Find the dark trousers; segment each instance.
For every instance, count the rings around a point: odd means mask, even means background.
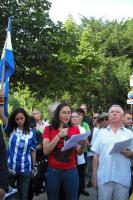
[[[31,177],[30,172],[28,173],[19,172],[21,173],[17,173],[16,176],[17,182],[17,186],[19,194],[19,200],[28,200],[28,194],[30,179],[30,175]]]
[[[85,173],[86,167],[86,163],[79,165],[77,165],[79,177],[79,196],[81,192],[85,187]]]
[[[131,167],[131,183],[129,191],[129,195],[130,197],[133,192],[133,167]]]
[[[29,172],[19,172],[14,175],[10,174],[9,177],[9,185],[14,188],[17,188],[18,189],[18,193],[17,196],[19,200],[28,200],[28,193],[30,181],[31,173]]]

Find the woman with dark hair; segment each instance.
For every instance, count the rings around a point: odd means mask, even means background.
[[[34,168],[36,160],[36,136],[32,130],[30,128],[29,121],[29,117],[25,110],[22,108],[16,108],[11,114],[8,120],[7,126],[5,127],[4,131],[8,133],[9,137],[8,148],[8,163],[9,173],[10,171],[14,175],[15,179],[17,182],[17,186],[20,200],[28,200],[28,192],[29,184],[31,173]],[[5,118],[5,117],[6,116],[2,117]]]
[[[48,200],[59,200],[59,195],[60,187],[62,186],[67,200],[77,200],[78,198],[79,179],[76,164],[76,155],[82,153],[82,145],[78,145],[76,148],[72,148],[65,151],[61,151],[66,141],[73,135],[80,134],[80,132],[78,126],[72,126],[70,122],[71,116],[71,109],[69,105],[65,103],[60,103],[57,107],[54,113],[52,120],[51,126],[49,126],[45,127],[43,135],[43,148],[45,155],[48,155],[48,167],[46,179],[46,183]]]
[[[7,133],[10,135],[14,129],[17,129],[19,125],[21,128],[22,128],[24,133],[27,134],[28,134],[29,130],[30,132],[29,121],[29,117],[25,110],[22,108],[18,108],[14,110],[11,114],[8,119],[8,126]],[[19,116],[17,119],[17,115]]]

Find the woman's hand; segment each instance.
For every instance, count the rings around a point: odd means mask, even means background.
[[[68,135],[68,128],[61,128],[59,133],[58,134],[59,137],[62,138],[63,138]]]
[[[38,173],[38,169],[37,166],[34,166],[32,169],[31,173],[31,177],[33,177]]]
[[[1,188],[0,189],[0,199],[2,199],[5,195],[5,190]]]

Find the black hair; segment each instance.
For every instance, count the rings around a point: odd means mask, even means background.
[[[29,116],[29,124],[30,128],[35,128],[36,126],[36,122],[34,117],[33,116]]]
[[[74,113],[78,113],[76,109],[72,108],[71,112]]]
[[[14,110],[13,111],[9,117],[8,121],[9,129],[8,133],[10,134],[13,130],[17,128],[18,126],[15,120],[16,115],[20,113],[22,113],[24,115],[25,119],[23,130],[23,133],[26,134],[30,132],[29,117],[29,116],[26,111],[22,108],[17,108]]]
[[[56,129],[58,129],[60,125],[59,114],[60,110],[64,107],[68,106],[70,109],[71,111],[71,107],[66,103],[60,103],[55,110],[51,123],[51,126]],[[68,125],[71,126],[71,122],[69,121]]]
[[[85,111],[81,108],[77,108],[76,110],[75,108],[75,112],[79,113],[77,114],[81,114],[85,115]]]
[[[132,115],[132,111],[130,110],[125,110],[124,113],[125,116],[127,114]]]

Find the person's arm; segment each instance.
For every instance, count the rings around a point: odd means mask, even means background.
[[[43,140],[43,151],[46,156],[48,155],[53,151],[60,139],[65,137],[66,136],[67,136],[68,129],[66,128],[63,129],[63,127],[58,134],[52,139],[52,141],[49,140],[51,139],[45,138]]]
[[[7,162],[7,158],[6,149],[3,136],[1,131],[0,133],[0,200],[3,196],[4,197],[6,189],[7,191],[8,189],[8,173]]]
[[[31,150],[31,154],[32,162],[32,169],[36,164],[36,150],[35,152],[32,148]]]
[[[60,136],[57,134],[50,143],[50,140],[48,138],[44,138],[43,141],[43,151],[46,156],[50,154],[56,146],[60,139]]]
[[[84,151],[84,149],[85,145],[89,145],[88,139],[84,139],[86,140],[83,140],[77,145],[76,150],[78,155],[81,155]]]
[[[95,189],[97,186],[97,170],[99,162],[99,156],[95,154],[93,157],[92,166],[92,185]]]
[[[4,125],[7,125],[8,121],[8,119],[4,114],[4,91],[0,89],[0,117]]]
[[[0,118],[5,126],[6,125],[8,124],[8,119],[4,114],[4,105],[2,106],[0,106]]]

